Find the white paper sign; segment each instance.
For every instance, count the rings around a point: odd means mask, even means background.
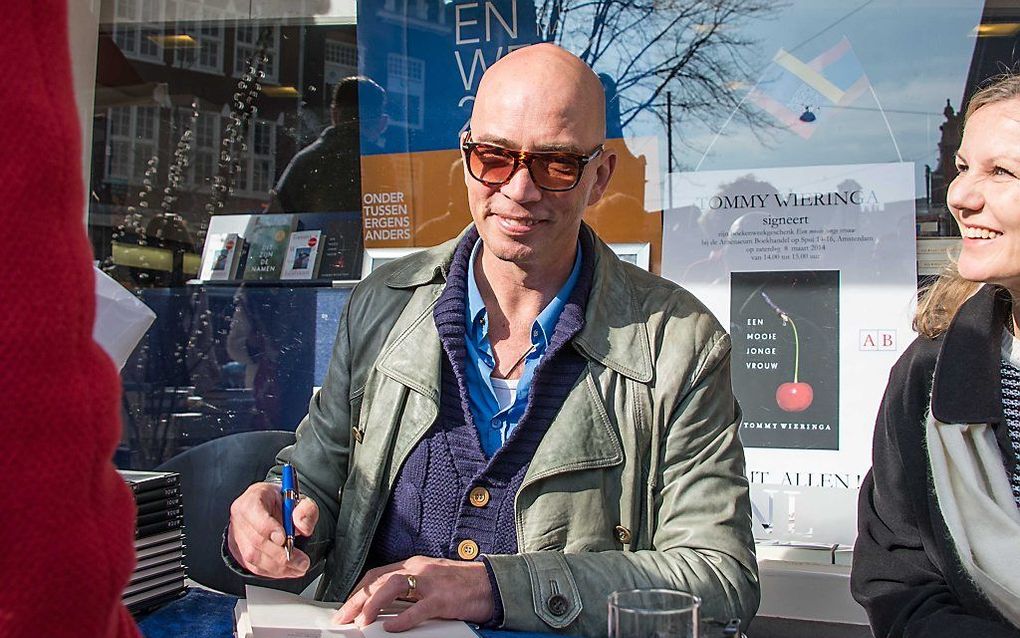
[[[94,267],[96,309],[93,328],[93,338],[111,358],[118,369],[122,369],[130,355],[155,319],[155,313],[142,302],[137,297],[99,269]]]
[[[914,169],[909,163],[698,172],[671,175],[673,209],[664,214],[662,275],[683,285],[701,299],[730,331],[733,342],[733,386],[743,411],[741,436],[747,450],[748,472],[759,513],[766,510],[760,486],[817,487],[856,491],[869,468],[873,425],[890,368],[914,336],[910,328],[911,309],[916,292]],[[771,522],[782,538],[850,542],[855,534],[856,514],[853,508],[821,512],[799,507],[796,521]],[[833,529],[833,516],[844,537],[816,539],[809,530]]]

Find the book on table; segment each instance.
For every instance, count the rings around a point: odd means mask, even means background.
[[[317,275],[322,256],[321,243],[322,230],[305,230],[303,231],[296,231],[291,234],[280,278],[284,280],[297,279],[314,279]]]
[[[169,563],[175,565],[180,564],[184,557],[183,550],[183,546],[178,545],[157,553],[147,553],[143,556],[140,551],[136,557],[136,572],[153,567]]]
[[[132,614],[137,614],[151,609],[181,597],[187,590],[182,581],[165,584],[134,594],[124,596],[122,602]]]
[[[136,524],[136,539],[145,538],[183,527],[183,516],[179,514],[177,516],[171,517],[157,522],[146,524]]]
[[[137,513],[139,517],[148,514],[154,513],[160,511],[180,508],[182,504],[179,494],[177,495],[140,503],[137,505]]]
[[[296,226],[297,218],[291,214],[264,214],[253,216],[245,233],[245,237],[248,247],[243,276],[244,281],[256,281],[279,280],[290,236]]]
[[[179,507],[164,507],[163,509],[142,513],[139,511],[136,515],[137,524],[139,527],[172,519],[179,519],[183,514],[183,508]]]
[[[180,485],[167,485],[169,486],[158,487],[135,493],[135,498],[136,504],[140,507],[156,501],[169,501],[175,498],[181,498]],[[172,507],[172,503],[166,503],[165,507]]]
[[[128,484],[136,495],[140,493],[144,493],[156,489],[170,487],[179,485],[180,481],[180,474],[173,472],[165,472],[134,470],[126,470],[122,469],[118,471],[122,477]]]
[[[833,564],[833,553],[836,548],[836,544],[801,541],[777,540],[769,540],[756,539],[755,544],[756,557],[760,561],[764,560],[824,564]]]
[[[171,561],[148,566],[149,567],[136,567],[129,582],[129,588],[138,585],[143,585],[151,580],[184,578],[184,568],[180,565],[178,561],[171,560]],[[129,593],[125,590],[125,594]]]
[[[237,233],[209,233],[206,238],[206,242],[203,249],[199,278],[206,281],[229,280],[236,278],[237,271],[244,245],[244,239]]]
[[[391,608],[384,609],[379,619],[365,627],[359,628],[352,624],[343,625],[333,624],[332,617],[340,603],[315,601],[298,595],[262,587],[247,585],[246,590],[246,599],[239,600],[234,612],[238,638],[379,638],[390,636],[400,636],[404,638],[478,638],[477,634],[465,622],[450,620],[430,620],[400,634],[388,632],[383,628],[383,623],[410,603],[401,603]]]
[[[143,538],[139,538],[135,540],[135,546],[136,552],[155,546],[161,546],[165,544],[175,544],[179,546],[183,546],[183,531],[180,527],[163,533],[157,534]]]
[[[314,278],[334,280],[353,280],[361,278],[363,254],[362,222],[360,213],[344,212],[330,212],[326,213],[303,213],[299,215],[299,227],[306,230],[317,230],[321,232],[318,243],[319,253],[319,265]]]

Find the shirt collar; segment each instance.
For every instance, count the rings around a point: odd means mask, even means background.
[[[478,238],[473,247],[468,261],[467,278],[468,287],[467,292],[466,319],[467,335],[474,343],[481,343],[487,341],[488,325],[486,309],[476,282],[474,265],[482,245],[482,239]]]
[[[537,317],[532,332],[532,341],[537,345],[547,346],[560,315],[570,296],[578,279],[581,268],[582,257],[580,243],[578,241],[573,268],[566,282],[556,295]]]
[[[532,343],[543,348],[547,346],[560,315],[570,296],[580,275],[582,260],[581,244],[579,240],[572,270],[566,281],[556,295],[537,317],[532,327]],[[480,237],[475,243],[468,261],[467,284],[466,324],[468,336],[475,344],[483,344],[487,342],[488,328],[487,311],[476,282],[474,265],[483,243]]]

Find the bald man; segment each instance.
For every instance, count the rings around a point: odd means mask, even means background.
[[[453,618],[515,630],[606,635],[606,597],[615,590],[659,586],[701,595],[704,616],[750,620],[759,600],[743,454],[737,434],[739,411],[730,387],[729,338],[708,311],[684,289],[623,262],[581,221],[584,211],[602,198],[616,166],[616,155],[606,147],[603,86],[580,59],[549,43],[517,50],[490,67],[479,85],[468,132],[460,139],[473,224],[451,242],[385,265],[355,288],[344,313],[327,377],[297,432],[297,443],[278,456],[297,467],[305,497],[294,514],[302,543],[286,560],[278,484],[256,483],[233,504],[227,538],[228,561],[260,577],[293,578],[325,559],[318,598],[344,602],[335,620],[365,625],[399,597],[415,602],[384,626],[398,632],[430,618]]]

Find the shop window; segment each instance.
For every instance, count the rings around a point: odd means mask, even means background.
[[[162,33],[161,23],[165,20],[165,3],[161,0],[115,0],[115,12],[116,20],[113,30],[113,38],[126,57],[145,61],[158,62],[162,61],[162,48],[158,41]]]
[[[349,42],[327,39],[324,48],[324,78],[329,90],[327,94],[331,96],[333,88],[343,79],[358,74],[358,48],[356,44]]]
[[[108,179],[138,183],[142,180],[149,161],[156,153],[159,124],[157,107],[145,107],[132,106],[111,108],[108,112],[109,159],[106,175]]]
[[[425,20],[428,16],[428,3],[424,0],[416,0],[414,4],[415,4],[414,15],[420,20]]]
[[[190,180],[193,185],[200,186],[207,185],[218,170],[218,159],[220,128],[220,118],[217,112],[202,111],[195,120],[193,138],[193,157],[190,175]]]
[[[386,88],[389,95],[390,114],[392,124],[405,126],[412,129],[420,129],[423,125],[423,102],[425,95],[425,61],[395,53],[389,53],[387,59],[387,81]]]
[[[182,68],[218,74],[223,72],[225,40],[224,14],[202,2],[191,0],[177,0],[177,26],[175,34],[189,37],[184,46],[175,49],[175,64]]]
[[[264,82],[277,83],[280,34],[279,27],[269,27],[241,26],[236,29],[235,36],[234,63],[234,76],[240,77],[247,73],[253,60],[257,62],[257,56],[261,50],[268,57],[264,67]]]
[[[234,185],[237,191],[246,192],[254,196],[264,195],[272,188],[275,171],[276,124],[272,121],[256,119],[248,131],[246,145],[248,149],[247,153],[242,152],[239,169],[235,175]]]
[[[945,237],[956,232],[944,200],[960,138],[962,105],[982,81],[1015,61],[1014,12],[1002,4],[960,0],[940,8],[876,2],[849,12],[837,0],[738,3],[721,24],[712,23],[712,3],[694,3],[687,22],[662,4],[604,3],[601,17],[591,3],[455,3],[408,0],[359,1],[357,21],[252,19],[249,0],[111,0],[101,37],[115,41],[121,53],[100,47],[89,222],[96,258],[156,309],[159,319],[137,359],[125,369],[126,421],[135,465],[148,465],[211,436],[253,427],[293,427],[304,413],[311,388],[320,383],[335,325],[311,327],[321,315],[338,316],[318,307],[334,282],[350,280],[397,255],[452,238],[470,218],[456,137],[466,124],[481,73],[510,48],[548,38],[592,62],[609,92],[607,132],[619,162],[609,192],[585,218],[625,260],[677,279],[691,290],[701,276],[716,293],[729,284],[722,268],[737,253],[767,189],[735,193],[711,191],[703,202],[690,203],[691,184],[722,171],[735,171],[727,185],[762,186],[767,169],[802,174],[821,166],[844,165],[847,179],[834,182],[838,193],[855,192],[855,168],[885,163],[912,192],[897,199],[917,221],[916,234],[943,236],[918,242],[925,274],[945,263]],[[330,273],[297,285],[284,279],[245,282],[241,265],[232,278],[194,283],[194,271],[171,272],[177,263],[112,260],[113,247],[154,247],[148,228],[170,228],[175,244],[162,249],[196,260],[213,233],[244,235],[245,225],[212,231],[214,219],[278,213],[299,217],[295,233],[321,232],[322,245],[338,255]],[[364,110],[383,101],[360,103],[361,130],[331,127],[330,98],[337,81],[359,73],[382,86],[388,121]],[[274,365],[305,376],[297,384],[256,366],[227,346],[238,305],[246,308],[272,352],[301,355]],[[870,196],[838,212],[881,245],[889,242],[888,210]],[[288,205],[275,190],[288,180],[315,191],[343,177],[356,205],[313,208],[303,202],[336,196],[328,191]],[[198,104],[182,185],[165,200],[179,145],[194,103]],[[663,239],[666,230],[706,240],[685,250]],[[247,90],[238,86],[264,52],[263,76]],[[750,206],[731,214],[711,201]],[[271,405],[277,382],[291,394]],[[174,35],[188,35],[194,44],[169,46]],[[698,214],[684,217],[683,205],[698,206]],[[865,431],[848,420],[843,431]],[[379,235],[365,238],[369,220]],[[152,192],[142,186],[149,169]]]

